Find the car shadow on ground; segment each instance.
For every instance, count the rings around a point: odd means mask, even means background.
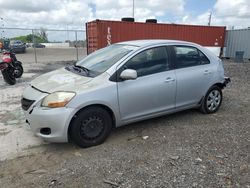
[[[105,142],[98,146],[89,147],[93,149],[98,148],[105,147],[106,144],[112,144],[118,142],[117,145],[121,141],[129,141],[138,138],[142,138],[148,135],[143,135],[147,132],[149,132],[153,129],[157,129],[163,127],[170,126],[174,126],[176,125],[171,122],[175,121],[174,122],[181,120],[177,127],[181,128],[183,120],[192,116],[203,115],[199,111],[195,109],[190,109],[192,110],[187,110],[175,113],[154,118],[126,125],[116,128],[113,129],[110,135]],[[81,148],[76,145],[71,141],[68,143],[47,143],[43,145],[31,147],[26,149],[32,149],[43,148],[44,151],[49,152],[66,152],[64,151],[75,152],[76,150],[83,149],[90,149],[88,148]]]

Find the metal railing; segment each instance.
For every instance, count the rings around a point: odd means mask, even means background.
[[[65,29],[67,30],[53,29],[47,29],[43,28],[39,29],[29,28],[0,27],[1,34],[2,40],[6,39],[13,40],[20,40],[26,43],[26,53],[18,53],[17,56],[21,61],[26,62],[34,62],[36,63],[60,61],[76,61],[85,56],[86,54],[86,34],[85,30],[73,30]]]

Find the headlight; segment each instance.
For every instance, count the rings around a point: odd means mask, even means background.
[[[75,95],[75,93],[73,92],[55,92],[51,94],[50,94],[43,99],[41,106],[46,107],[55,108],[67,106],[66,105]]]

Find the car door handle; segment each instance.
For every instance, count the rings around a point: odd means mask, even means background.
[[[173,82],[176,80],[174,78],[168,77],[168,79],[167,77],[165,81],[166,83]]]
[[[204,76],[205,75],[211,74],[211,71],[207,70],[205,70],[204,72]]]

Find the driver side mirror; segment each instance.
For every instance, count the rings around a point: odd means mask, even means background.
[[[130,69],[126,69],[122,71],[120,75],[120,78],[123,80],[133,80],[137,78],[137,74],[136,70]]]

